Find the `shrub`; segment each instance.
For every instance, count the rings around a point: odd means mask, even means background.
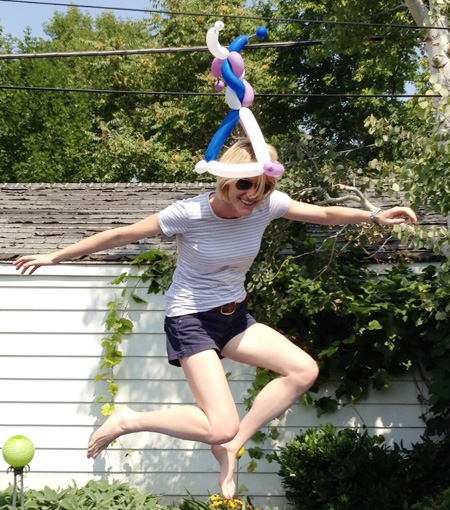
[[[450,488],[447,489],[438,494],[435,498],[427,498],[424,500],[415,504],[411,508],[411,510],[450,510]]]
[[[286,447],[282,448],[278,460],[281,466],[280,472],[288,501],[295,506],[296,510],[399,510],[408,508],[403,502],[407,499],[407,488],[399,474],[405,472],[406,467],[405,460],[396,445],[393,449],[387,448],[381,436],[370,437],[366,430],[362,435],[351,429],[345,429],[337,433],[335,427],[328,425],[317,430],[312,429],[290,441]]]
[[[386,446],[382,436],[369,436],[366,430],[361,434],[351,429],[345,429],[337,432],[335,427],[328,425],[316,430],[310,430],[292,440],[281,452],[278,458],[281,468],[280,472],[288,501],[298,510],[397,510],[408,509],[414,504],[426,498],[432,498],[441,491],[450,487],[450,443],[446,441],[435,442],[423,437],[422,442],[412,445],[409,450],[395,444],[391,447]],[[446,510],[450,494],[444,493],[435,509]],[[417,510],[432,508],[418,506]]]
[[[46,486],[42,491],[31,490],[25,491],[25,509],[30,510],[130,510],[163,510],[169,508],[161,506],[157,503],[158,497],[148,492],[142,493],[126,484],[110,483],[103,481],[91,481],[85,486],[80,488],[75,485],[67,489],[55,491]],[[0,510],[11,510],[13,488],[9,487],[6,491],[0,493]]]
[[[450,443],[446,440],[437,442],[427,438],[422,438],[422,442],[413,444],[409,450],[404,450],[405,459],[407,460],[407,482],[410,488],[411,501],[415,502],[434,495],[450,487]]]

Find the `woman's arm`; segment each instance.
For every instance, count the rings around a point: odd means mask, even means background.
[[[124,246],[143,238],[156,236],[162,234],[158,221],[158,214],[156,213],[134,224],[105,231],[93,235],[55,252],[41,255],[28,255],[22,256],[14,262],[17,270],[22,270],[22,275],[30,269],[29,274],[34,273],[39,267],[47,265],[55,265],[66,260],[120,246]]]
[[[348,207],[336,206],[320,206],[296,201],[292,199],[288,210],[283,217],[292,220],[325,225],[335,225],[354,224],[366,222],[371,222],[371,211]],[[374,219],[378,224],[390,226],[406,222],[406,218],[413,222],[417,221],[415,213],[408,207],[394,207],[389,209],[379,211],[376,215]]]

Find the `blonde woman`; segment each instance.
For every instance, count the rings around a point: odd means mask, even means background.
[[[220,466],[219,484],[224,497],[232,499],[235,492],[233,474],[238,451],[258,430],[289,408],[316,380],[318,369],[316,362],[305,352],[269,326],[256,322],[246,308],[245,277],[259,251],[262,235],[269,222],[280,217],[296,221],[327,225],[359,223],[373,221],[389,226],[409,220],[415,222],[417,217],[409,207],[396,207],[373,214],[364,210],[337,206],[323,207],[295,201],[286,194],[275,190],[276,179],[263,175],[250,178],[217,178],[216,190],[193,198],[176,202],[167,208],[132,225],[101,232],[51,254],[22,256],[15,263],[17,269],[31,274],[41,266],[57,264],[65,260],[137,241],[142,238],[161,235],[177,236],[178,258],[172,284],[166,295],[166,311],[165,326],[169,363],[181,367],[198,406],[185,405],[149,412],[136,412],[126,406],[120,406],[92,436],[88,446],[87,457],[94,458],[114,440],[123,435],[141,431],[157,432],[187,440],[199,441],[209,444]],[[270,370],[280,374],[259,393],[247,415],[240,420],[221,362],[221,357]],[[244,138],[227,150],[220,161],[231,164],[255,162],[252,144]],[[275,148],[268,146],[272,161],[278,160]]]

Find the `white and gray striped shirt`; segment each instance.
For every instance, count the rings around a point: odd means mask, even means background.
[[[259,251],[263,233],[270,221],[284,215],[287,211],[291,200],[289,196],[275,190],[251,215],[232,219],[219,218],[212,210],[209,199],[211,192],[200,195],[194,198],[178,201],[158,213],[158,220],[163,233],[168,236],[176,235],[178,251],[177,265],[171,286],[166,295],[167,315],[171,317],[205,311],[230,302],[244,300],[246,295],[245,284],[245,276]]]

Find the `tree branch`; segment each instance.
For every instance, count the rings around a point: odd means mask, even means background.
[[[327,192],[323,192],[324,194],[324,200],[315,202],[318,205],[333,205],[345,203],[350,202],[358,202],[362,208],[366,210],[373,211],[377,209],[377,208],[357,187],[341,184],[336,185],[339,189],[347,191],[349,193],[347,195],[338,197],[331,197]],[[304,189],[299,196],[303,196],[311,192],[323,191],[322,188],[310,188]]]

